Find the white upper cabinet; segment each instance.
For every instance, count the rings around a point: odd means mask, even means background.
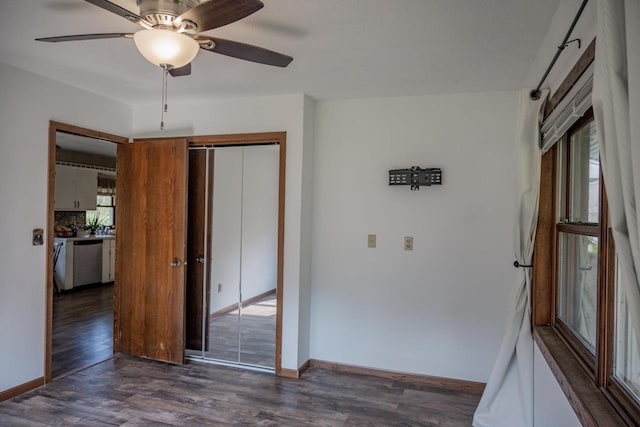
[[[92,210],[96,210],[97,182],[97,170],[61,165],[56,165],[55,188],[55,210],[71,211]]]

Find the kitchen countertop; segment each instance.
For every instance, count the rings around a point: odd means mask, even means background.
[[[68,237],[56,237],[53,239],[57,239],[69,241],[91,240],[111,240],[115,239],[115,235],[111,234],[109,235],[95,235],[91,236],[87,235],[88,236]]]

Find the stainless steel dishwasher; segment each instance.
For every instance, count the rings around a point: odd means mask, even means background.
[[[102,282],[102,247],[103,241],[94,239],[81,240],[74,241],[73,256],[73,287]]]

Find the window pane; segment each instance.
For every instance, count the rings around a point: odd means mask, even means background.
[[[113,219],[114,208],[110,207],[102,207],[98,206],[97,211],[101,220],[101,224],[105,226],[113,226],[114,224],[114,217]]]
[[[97,205],[100,206],[112,206],[112,196],[104,196],[98,195],[97,198]]]
[[[574,222],[590,222],[597,223],[599,219],[599,150],[594,121],[591,121],[571,136],[570,147],[571,174],[570,179],[570,202],[569,221]]]
[[[85,225],[89,225],[93,223],[97,214],[99,225],[104,226],[109,226],[109,227],[114,225],[114,207],[102,207],[98,206],[96,210],[87,210],[85,218]]]
[[[640,352],[638,346],[639,341],[631,322],[630,313],[630,308],[622,291],[619,286],[620,280],[619,270],[616,275],[616,292],[617,296],[616,307],[616,338],[614,375],[625,385],[628,390],[636,399],[640,400]]]
[[[595,355],[597,311],[598,250],[598,237],[586,236],[561,232],[559,236],[558,295],[558,316],[575,334],[587,347]]]

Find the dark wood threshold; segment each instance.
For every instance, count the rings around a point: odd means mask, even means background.
[[[482,394],[486,385],[485,383],[456,379],[417,374],[378,369],[354,365],[312,359],[307,362],[309,366],[341,372],[385,378],[394,380],[435,386],[457,391],[476,394]]]
[[[243,306],[249,305],[263,298],[272,294],[276,294],[276,289],[272,289],[242,301]],[[215,318],[233,311],[238,308],[238,303],[233,303],[235,304],[230,305],[210,314],[209,318],[211,320]]]
[[[90,368],[95,366],[112,359],[116,358],[116,353],[115,353],[110,356],[86,366],[84,366],[74,369],[52,378],[52,381],[64,378],[65,377],[72,375]]]
[[[30,381],[0,392],[0,402],[10,399],[31,390],[44,385],[44,377],[40,377]]]
[[[604,390],[597,387],[591,374],[585,370],[565,343],[550,326],[535,326],[533,332],[534,339],[570,404],[583,426],[591,427],[604,426],[623,426],[627,424],[616,411],[606,396]]]

